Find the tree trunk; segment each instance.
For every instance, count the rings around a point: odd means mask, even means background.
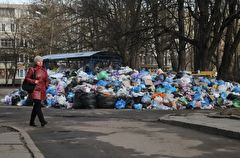
[[[179,39],[179,54],[178,71],[182,71],[185,70],[185,63],[186,65],[185,60],[186,60],[185,57],[185,41],[180,37],[184,37],[184,12],[183,8],[184,0],[178,0],[178,8],[179,6],[178,12],[179,24],[178,22],[180,38]]]
[[[178,70],[178,60],[177,56],[174,52],[173,49],[170,54],[171,58],[172,70],[177,72]]]
[[[234,23],[233,21],[227,28],[225,43],[224,48],[224,52],[221,65],[220,66],[217,77],[218,79],[227,80],[232,72],[233,66],[232,67],[233,56],[237,50],[240,40],[240,30],[238,29],[237,33],[235,32],[234,31],[234,26],[237,28],[239,28],[238,27],[234,25]],[[236,1],[232,0],[230,0],[229,5],[229,9],[230,15],[234,15],[235,14],[235,10],[232,8],[236,7]],[[235,75],[236,74],[232,74],[233,79]],[[238,22],[237,19],[236,22]]]

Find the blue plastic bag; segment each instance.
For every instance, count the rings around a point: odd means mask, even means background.
[[[208,84],[209,86],[210,82],[208,79],[205,78],[204,77],[201,81]]]
[[[189,102],[189,107],[190,105],[193,109],[195,107],[195,103],[196,102],[193,101]]]
[[[140,69],[139,73],[147,73],[145,74],[149,75],[149,71],[141,70]]]
[[[204,100],[207,105],[210,104],[210,100],[206,97],[205,96]]]
[[[225,85],[225,82],[222,80],[218,80],[218,85]]]
[[[175,92],[176,90],[176,88],[171,86],[167,83],[165,82],[162,83],[162,84],[164,87],[166,92]]]
[[[141,92],[142,88],[141,90],[141,86],[137,86],[133,88],[133,90],[136,94],[137,93]]]
[[[108,82],[103,80],[99,80],[97,84],[97,86],[101,85],[105,87],[108,83]]]
[[[112,83],[114,84],[117,88],[120,84],[119,80],[117,80]]]
[[[159,87],[157,87],[155,91],[158,92],[165,93],[166,92],[165,88]]]
[[[227,96],[226,92],[222,92],[220,96],[220,98],[226,99],[227,97]]]
[[[72,98],[75,94],[71,92],[70,91],[67,97],[67,99],[68,99]]]
[[[157,103],[155,103],[150,106],[153,108],[155,108],[160,109],[161,107],[161,105]]]
[[[240,92],[240,88],[238,86],[234,86],[234,91],[237,92],[235,93]]]
[[[141,103],[148,104],[152,103],[151,102],[151,96],[149,95],[143,95],[143,97],[141,99]]]
[[[202,100],[199,94],[194,94],[192,98],[194,99],[192,100],[198,101]]]
[[[26,105],[26,98],[25,98],[21,101],[22,105]]]
[[[193,91],[196,92],[201,92],[202,91],[202,87],[193,86]]]
[[[142,104],[135,104],[133,105],[134,109],[142,109]]]
[[[140,84],[139,86],[143,89],[146,89],[145,82],[144,84]]]
[[[173,83],[173,79],[171,78],[167,78],[163,81],[169,83]]]
[[[124,109],[126,106],[126,102],[124,100],[120,100],[116,102],[115,107],[117,109]]]

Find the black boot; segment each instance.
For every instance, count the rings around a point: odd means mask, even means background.
[[[30,123],[29,125],[34,127],[38,126],[34,123]]]
[[[42,123],[41,124],[42,128],[43,127],[47,124],[49,123],[45,121]]]

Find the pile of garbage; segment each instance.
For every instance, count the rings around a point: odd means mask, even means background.
[[[47,90],[47,100],[42,102],[46,107],[74,109],[94,109],[98,108],[103,109],[144,109],[180,110],[185,109],[207,109],[236,107],[240,107],[240,83],[227,82],[213,78],[194,76],[189,71],[178,72],[170,71],[165,73],[160,69],[153,73],[143,70],[138,71],[127,67],[123,67],[118,70],[110,70],[102,71],[95,75],[86,73],[81,70],[67,70],[63,73],[57,73],[51,70],[48,70],[50,85]],[[2,102],[9,105],[27,106],[32,105],[31,99],[28,99],[28,94],[20,88],[20,89],[5,96],[1,101]]]

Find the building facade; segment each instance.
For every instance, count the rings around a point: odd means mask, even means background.
[[[28,14],[29,10],[29,6],[27,5],[5,4],[0,4],[0,84],[12,84],[12,79],[14,78],[14,74],[16,79],[21,79],[25,77],[26,73],[27,72],[25,67],[26,63],[29,63],[29,57],[20,50],[24,48],[25,47],[27,47],[27,42],[21,37],[20,33],[23,28],[24,30],[24,26],[20,24],[19,20],[24,14]],[[8,80],[7,82],[5,81]]]

